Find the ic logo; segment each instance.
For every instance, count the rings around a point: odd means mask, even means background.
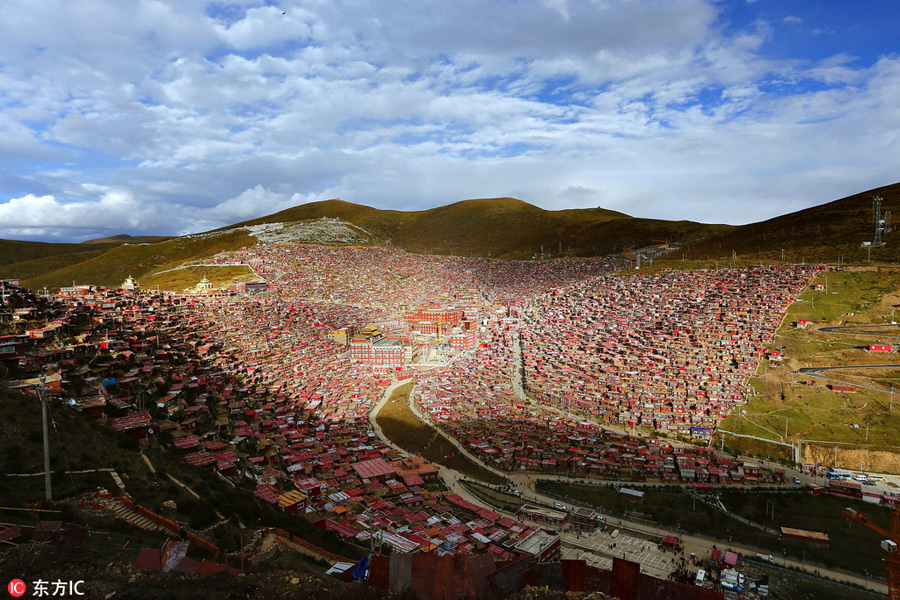
[[[23,596],[26,592],[27,587],[24,581],[20,579],[14,579],[9,582],[8,587],[8,591],[10,595],[17,598]]]

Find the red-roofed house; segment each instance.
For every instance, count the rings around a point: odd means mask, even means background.
[[[365,460],[354,463],[351,466],[356,473],[365,484],[374,481],[383,483],[390,478],[396,477],[396,470],[382,458],[376,458]]]

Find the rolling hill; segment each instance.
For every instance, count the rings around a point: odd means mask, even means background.
[[[133,236],[125,234],[121,234],[112,236],[83,241],[81,244],[90,245],[95,244],[118,243],[150,243],[164,240],[169,238],[169,236]]]
[[[50,243],[12,240],[0,240],[0,272],[7,272],[6,265],[52,257],[56,257],[85,252],[85,251],[102,252],[119,244],[115,242],[99,243],[95,246],[88,248],[80,244],[70,243]],[[17,275],[5,274],[3,276],[15,277]]]
[[[131,274],[141,280],[155,273],[258,242],[340,243],[390,245],[419,253],[523,259],[544,253],[544,257],[605,255],[665,243],[681,246],[656,266],[687,260],[697,263],[740,256],[740,262],[781,262],[783,248],[786,261],[850,262],[879,261],[895,262],[899,256],[892,244],[893,233],[887,233],[884,247],[864,248],[861,242],[873,239],[872,196],[883,196],[882,210],[900,211],[900,184],[894,184],[758,223],[734,226],[637,218],[602,208],[548,211],[514,198],[471,199],[423,211],[382,210],[337,199],[310,203],[201,234],[135,244],[146,237],[114,236],[83,244],[46,244],[0,240],[0,276],[21,278],[24,285],[35,288],[65,286],[73,281],[115,286]]]
[[[730,258],[733,250],[739,255],[749,256],[764,262],[780,261],[783,248],[786,262],[809,262],[838,263],[839,259],[846,263],[861,263],[869,260],[881,262],[898,262],[899,258],[897,232],[884,235],[885,246],[866,249],[861,242],[874,240],[873,196],[883,197],[881,211],[892,211],[900,220],[900,184],[894,184],[859,193],[849,197],[756,223],[741,226],[707,239],[686,250],[688,259]]]
[[[543,250],[554,255],[599,255],[652,244],[658,238],[674,240],[703,238],[730,230],[731,226],[702,224],[697,222],[641,219],[601,208],[548,211],[514,198],[488,198],[467,200],[427,210],[406,212],[381,210],[336,199],[306,204],[257,219],[240,223],[226,229],[268,223],[314,219],[323,217],[338,218],[351,223],[382,241],[413,252],[509,258],[528,258]]]

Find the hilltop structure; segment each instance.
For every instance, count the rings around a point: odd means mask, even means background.
[[[140,291],[140,286],[136,280],[132,276],[128,276],[122,285],[121,289],[126,292],[133,292]]]

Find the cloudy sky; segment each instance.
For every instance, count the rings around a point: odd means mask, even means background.
[[[900,4],[895,0],[835,1],[747,0],[286,0],[282,2],[174,0],[3,0],[0,4],[0,234],[1,238],[78,241],[109,234],[181,234],[206,230],[306,202],[336,197],[381,208],[421,209],[476,197],[514,196],[547,209],[602,206],[637,216],[740,224],[760,220],[900,180]]]

